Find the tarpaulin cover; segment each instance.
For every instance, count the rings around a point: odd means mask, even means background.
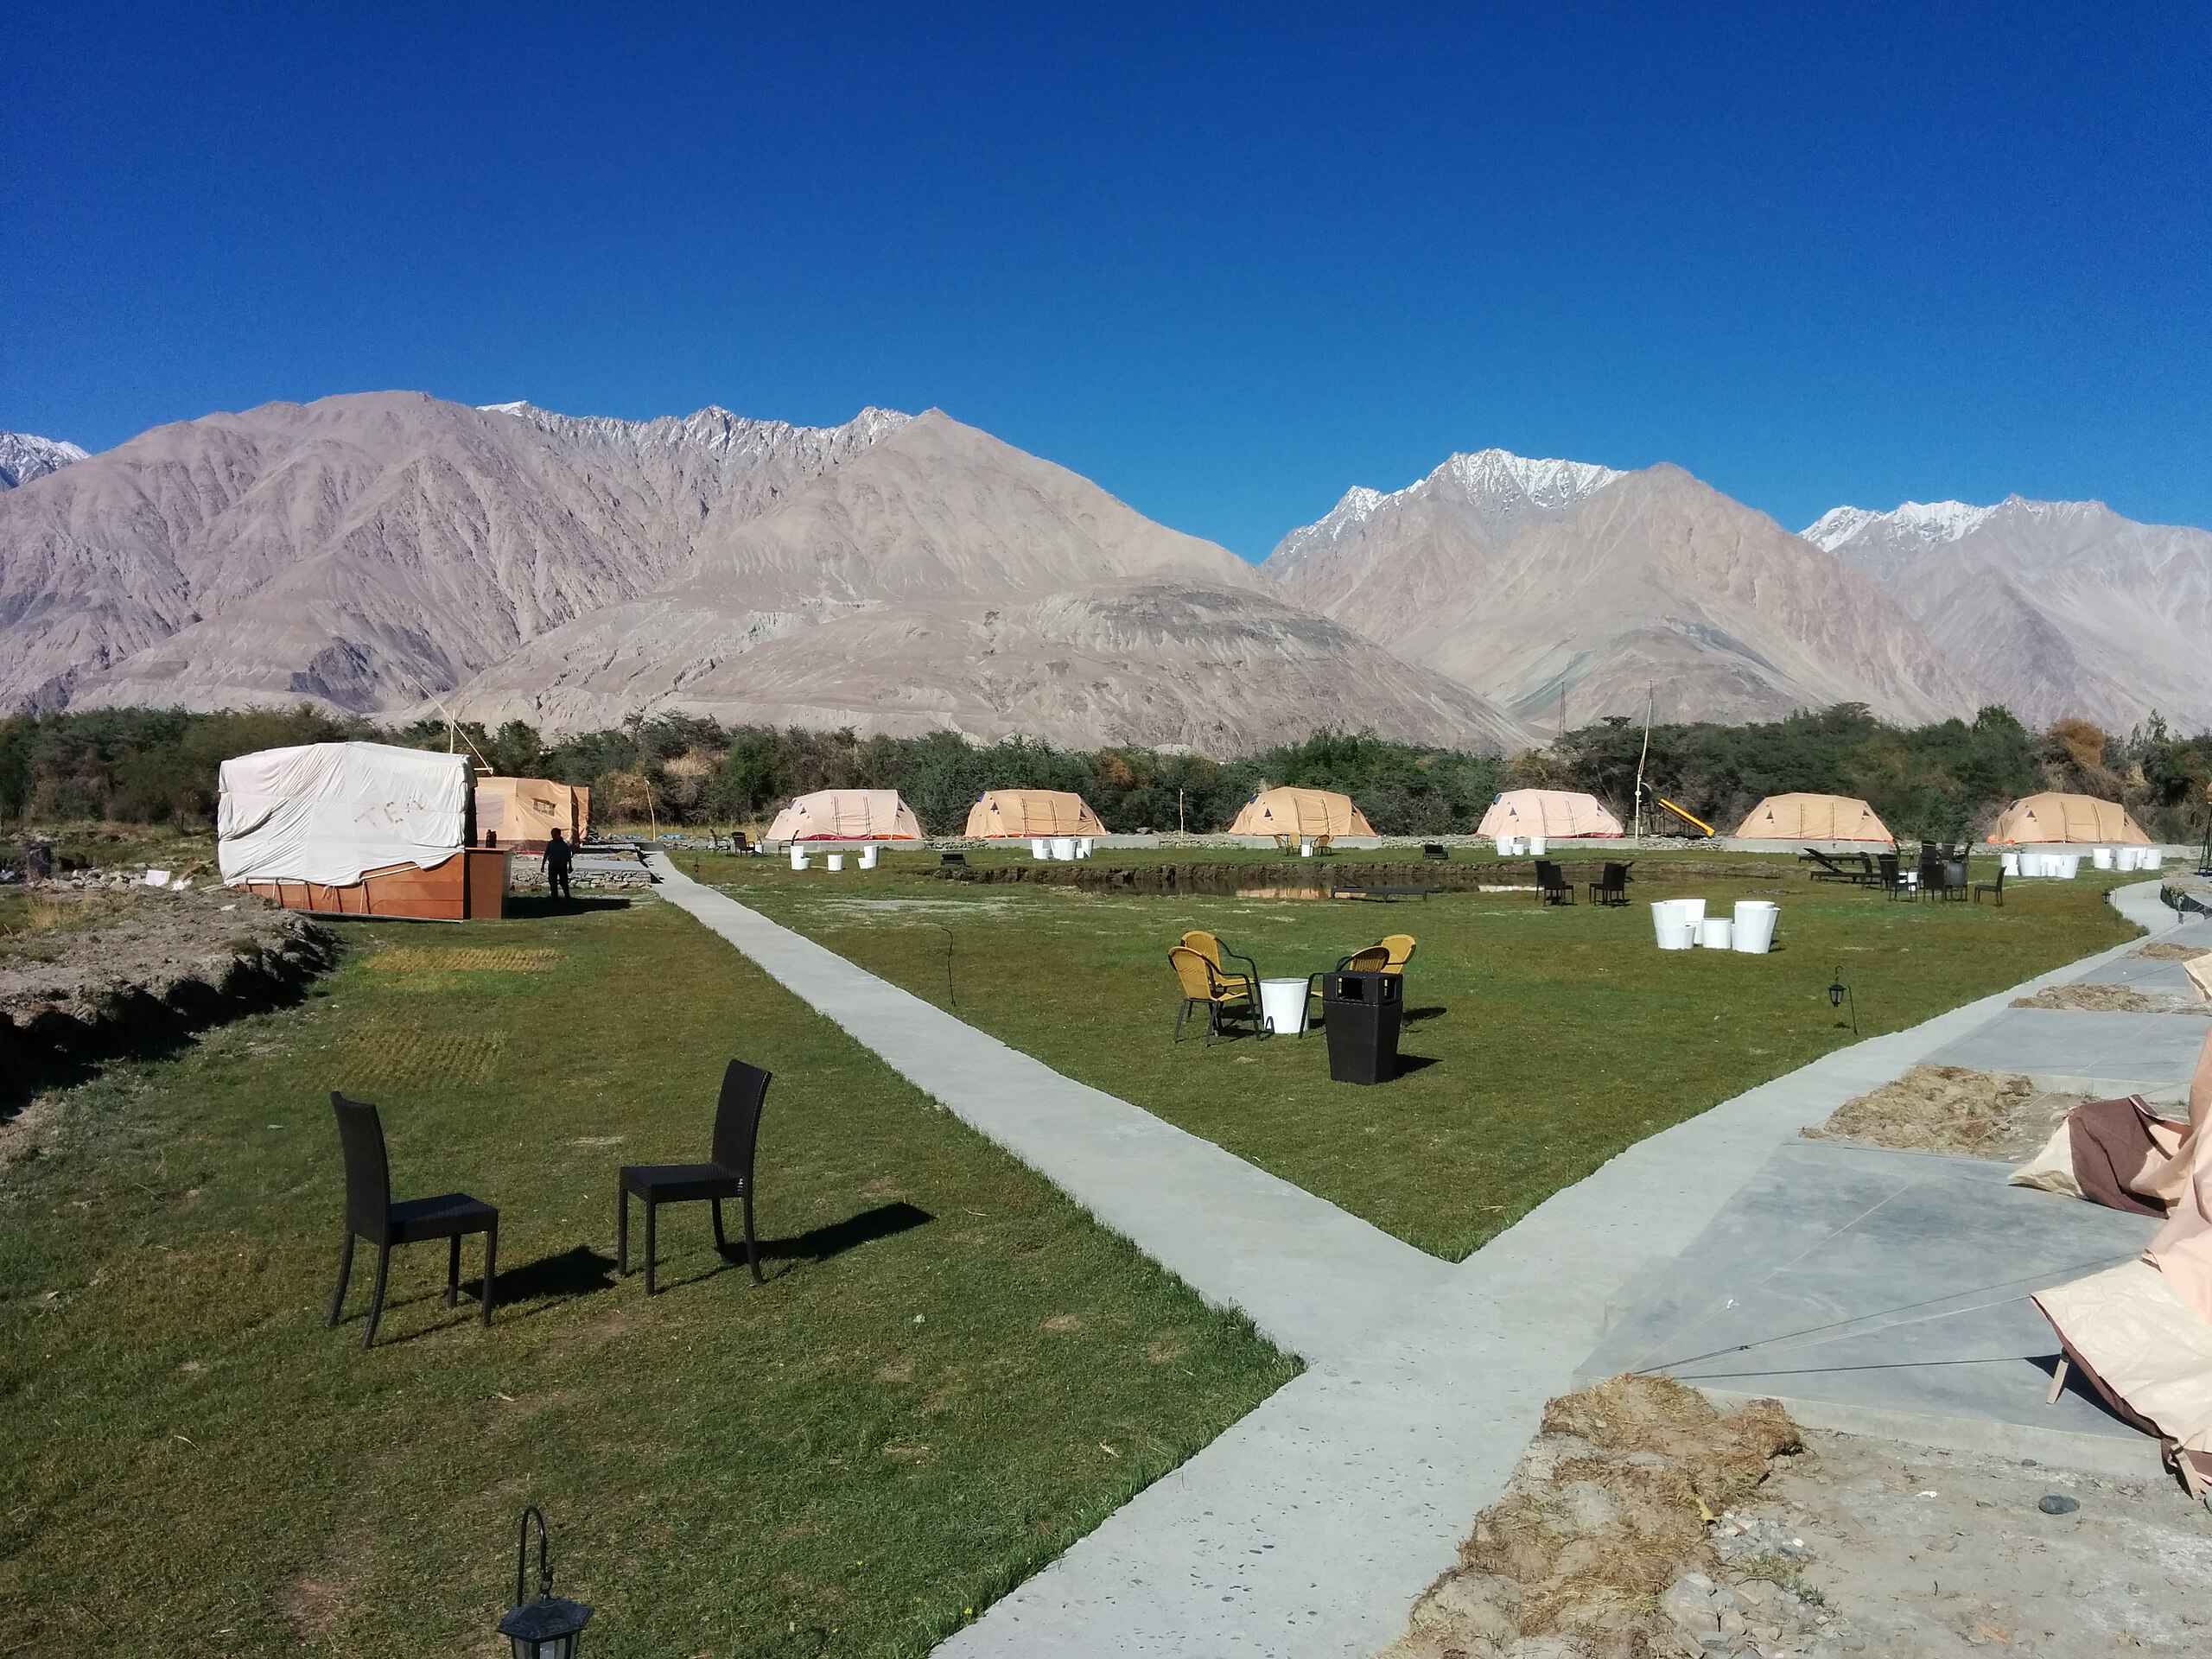
[[[2007,844],[2060,842],[2150,845],[2148,836],[2120,804],[2078,794],[2046,791],[2017,800],[2000,815],[1990,836],[1991,842]]]
[[[1582,791],[1522,789],[1497,796],[1481,820],[1475,833],[1485,836],[1542,836],[1549,838],[1600,838],[1622,836],[1624,830],[1620,822],[1594,796]]]
[[[430,869],[462,849],[472,792],[472,772],[467,758],[365,742],[331,742],[261,751],[226,760],[220,766],[217,833],[219,871],[226,884],[283,880],[348,887],[368,872],[405,865]]]
[[[1894,845],[1895,838],[1869,805],[1862,799],[1827,794],[1793,792],[1767,797],[1755,806],[1733,833],[1738,838],[1761,839],[1862,842]]]
[[[921,831],[914,814],[894,790],[823,790],[796,798],[776,817],[765,839],[778,842],[819,840],[919,840]]]
[[[1237,835],[1353,836],[1372,836],[1376,832],[1348,796],[1334,791],[1298,787],[1276,787],[1256,795],[1241,809],[1227,833]]]
[[[1036,789],[1012,789],[988,791],[971,806],[964,834],[975,838],[1058,836],[1099,837],[1106,833],[1101,821],[1080,796],[1072,792]]]

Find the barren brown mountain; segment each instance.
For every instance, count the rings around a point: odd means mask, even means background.
[[[2044,502],[2014,497],[1993,506],[1909,503],[1889,513],[1836,508],[1804,533],[1885,588],[1961,671],[2024,720],[2039,727],[2073,715],[2122,733],[2156,712],[2190,732],[2212,728],[2212,678],[2204,672],[2204,642],[2212,633],[2212,534],[2200,529],[2137,524],[2097,502]]]
[[[1840,702],[1864,702],[1885,716],[1915,722],[1974,710],[1976,696],[1890,598],[1821,550],[1670,465],[1627,474],[1568,461],[1530,461],[1493,450],[1454,456],[1426,479],[1392,495],[1356,489],[1325,519],[1287,536],[1266,564],[1288,598],[1329,615],[1478,691],[1544,731],[1555,728],[1563,690],[1570,725],[1611,715],[1641,715],[1651,690],[1662,719],[1758,719]]]
[[[478,410],[397,392],[272,406],[163,428],[0,498],[0,700],[21,707],[172,703],[200,708],[309,701],[366,713],[520,714],[555,731],[667,708],[874,729],[1035,733],[1067,742],[1179,741],[1224,752],[1340,722],[1418,741],[1497,749],[1526,734],[1479,696],[1282,599],[1225,550],[1150,523],[1088,481],[934,412],[915,419],[876,410],[833,429],[745,421],[719,410],[645,423],[575,419],[518,404]]]

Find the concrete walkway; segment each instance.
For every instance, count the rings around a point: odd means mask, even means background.
[[[1497,1494],[1551,1396],[1573,1387],[1577,1368],[1640,1296],[1644,1277],[1685,1249],[1781,1146],[1843,1103],[2004,1015],[2012,996],[2113,968],[2131,943],[1902,1032],[1840,1050],[1631,1147],[1456,1266],[1440,1262],[1124,1102],[1068,1079],[655,860],[664,896],[698,918],[958,1116],[1014,1153],[1214,1302],[1239,1307],[1309,1369],[938,1649],[952,1659],[1092,1654],[1357,1659],[1402,1635],[1412,1601],[1448,1565],[1474,1513]],[[2124,914],[2156,931],[2172,925],[2151,881],[2113,895]]]

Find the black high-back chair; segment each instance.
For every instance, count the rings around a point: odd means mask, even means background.
[[[1535,863],[1540,904],[1573,904],[1574,887],[1567,880],[1557,862],[1538,859]]]
[[[380,1318],[391,1249],[397,1245],[441,1237],[449,1241],[446,1305],[455,1306],[459,1289],[461,1240],[478,1231],[486,1234],[485,1264],[480,1298],[480,1322],[488,1328],[492,1315],[499,1218],[498,1209],[461,1192],[393,1204],[385,1144],[377,1107],[333,1093],[331,1098],[338,1128],[346,1179],[346,1230],[338,1278],[327,1324],[334,1328],[341,1318],[357,1239],[365,1237],[379,1248],[376,1275],[362,1347],[372,1346]]]
[[[771,1073],[733,1058],[725,1072],[714,1127],[709,1163],[622,1166],[618,1176],[618,1272],[627,1275],[628,1205],[632,1193],[643,1202],[645,1211],[645,1269],[647,1295],[656,1294],[657,1208],[666,1202],[710,1201],[716,1250],[728,1251],[721,1205],[725,1198],[741,1199],[747,1262],[756,1284],[765,1282],[759,1262],[754,1223],[754,1168],[758,1128]]]
[[[1631,880],[1630,861],[1607,861],[1604,863],[1601,880],[1589,884],[1589,894],[1592,903],[1624,907],[1628,901],[1625,887]]]

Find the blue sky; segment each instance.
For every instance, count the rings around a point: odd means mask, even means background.
[[[385,387],[637,417],[718,404],[752,416],[831,423],[868,404],[947,411],[1092,477],[1149,515],[1256,557],[1353,484],[1399,487],[1456,450],[1491,445],[1629,467],[1672,460],[1796,529],[1838,502],[1885,508],[1905,498],[2098,497],[2138,518],[2212,524],[2212,7],[1899,8],[1290,5],[1267,9],[877,4],[871,7],[11,8],[0,29],[1,425],[108,447],[150,424],[265,401]]]

